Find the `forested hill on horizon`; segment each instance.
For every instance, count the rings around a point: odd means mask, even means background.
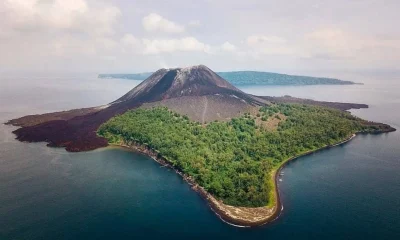
[[[346,81],[332,78],[320,77],[300,76],[267,72],[255,71],[233,71],[229,72],[217,72],[217,74],[228,81],[232,84],[237,86],[244,85],[351,85],[357,83],[350,81]],[[136,80],[144,80],[150,76],[153,72],[143,72],[145,73],[125,74],[99,74],[98,77],[101,78],[114,78]]]

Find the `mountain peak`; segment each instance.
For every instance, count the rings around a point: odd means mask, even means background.
[[[168,71],[171,70],[185,71],[188,72],[186,71],[197,70],[210,70],[207,66],[200,64],[199,65],[195,65],[184,67],[178,67],[168,68],[164,68],[160,69],[160,70],[164,69]]]
[[[118,102],[131,100],[140,101],[154,101],[185,96],[198,96],[218,94],[244,94],[241,91],[207,67],[203,65],[196,65],[194,66],[186,67],[182,68],[160,69],[122,97],[115,102]]]
[[[206,70],[210,71],[212,70],[207,67],[208,66],[203,65],[199,64],[201,65],[195,65],[182,68],[180,69],[183,71],[199,70]]]

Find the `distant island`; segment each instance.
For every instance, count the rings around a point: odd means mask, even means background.
[[[240,90],[205,66],[201,65],[186,68],[160,69],[130,91],[115,101],[102,106],[29,116],[11,120],[6,123],[22,127],[14,131],[18,140],[29,142],[47,142],[50,147],[65,147],[67,151],[86,151],[111,145],[129,148],[147,155],[162,165],[172,168],[179,174],[208,202],[210,206],[224,221],[237,226],[258,226],[272,221],[278,217],[282,209],[278,186],[280,171],[286,163],[299,157],[319,150],[339,145],[351,140],[357,133],[383,133],[397,130],[386,124],[373,122],[356,117],[345,111],[354,108],[368,108],[366,104],[325,102],[295,98],[290,96],[276,97],[250,95]]]
[[[232,84],[236,86],[251,85],[347,85],[358,84],[351,81],[346,81],[332,78],[318,77],[300,76],[266,72],[254,71],[233,71],[231,72],[215,72],[220,76],[225,79]],[[140,80],[144,80],[153,74],[152,72],[144,72],[146,73],[126,74],[99,74],[98,77],[101,78],[114,78],[125,79]]]

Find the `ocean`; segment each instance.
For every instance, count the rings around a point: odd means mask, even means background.
[[[12,131],[17,128],[0,124],[0,240],[20,239],[183,239],[400,239],[400,131],[376,135],[359,135],[347,144],[302,157],[284,167],[283,181],[279,183],[284,209],[280,218],[270,224],[254,228],[237,228],[222,222],[209,208],[204,200],[195,192],[173,171],[162,167],[149,158],[134,152],[116,148],[105,148],[89,152],[71,153],[59,148],[47,148],[44,143],[22,143],[15,140]],[[135,86],[139,81],[116,79],[97,79],[96,75],[70,74],[59,76],[0,76],[0,122],[26,115],[100,105],[113,101]],[[366,83],[364,85],[308,86],[241,86],[242,90],[253,94],[277,96],[288,95],[319,100],[364,103],[371,105],[368,109],[352,110],[353,114],[369,120],[385,122],[400,130],[400,78],[359,76],[353,81]]]

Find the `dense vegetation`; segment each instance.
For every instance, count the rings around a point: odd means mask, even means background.
[[[310,85],[333,84],[335,85],[340,84],[353,84],[355,82],[338,80],[339,79],[317,77],[299,76],[282,74],[265,72],[249,71],[239,71],[235,72],[217,72],[217,74],[228,81],[232,84],[237,86],[242,85]],[[98,78],[117,78],[139,80],[144,80],[149,77],[152,73],[146,72],[148,73],[128,74],[100,74]]]
[[[304,152],[322,147],[326,145],[336,143],[347,138],[357,131],[366,131],[370,129],[364,125],[361,119],[356,118],[349,113],[333,109],[313,106],[292,104],[278,104],[260,108],[256,116],[248,114],[227,122],[212,122],[206,125],[191,121],[186,117],[170,111],[166,108],[138,109],[129,111],[122,115],[114,117],[99,128],[98,134],[107,138],[110,143],[129,143],[133,141],[147,145],[157,151],[175,166],[194,178],[196,182],[226,204],[238,206],[264,206],[269,203],[273,185],[270,173],[286,159]],[[264,121],[277,116],[277,112],[285,115],[286,120],[280,121],[277,129],[269,132],[255,122],[264,117]]]

